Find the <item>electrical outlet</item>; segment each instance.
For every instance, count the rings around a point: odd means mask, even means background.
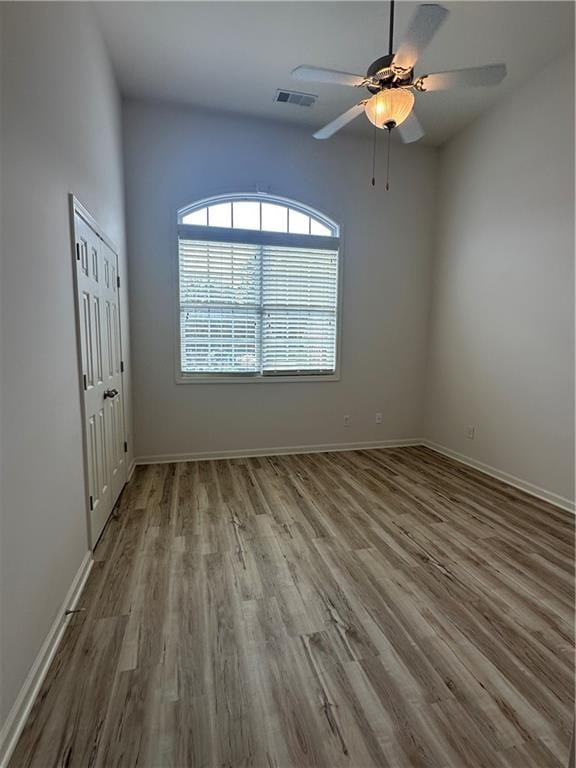
[[[351,422],[350,415],[344,415],[343,420],[344,426],[346,427],[350,426],[350,420]]]
[[[375,416],[375,423],[378,424],[382,424],[383,420],[383,416],[382,413],[378,412]]]
[[[467,431],[466,435],[468,439],[474,439],[475,437],[475,427],[471,425],[467,426]]]

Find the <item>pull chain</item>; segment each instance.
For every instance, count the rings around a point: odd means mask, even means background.
[[[377,130],[376,125],[374,125],[373,138],[373,148],[372,171],[372,183],[373,188],[375,185],[375,176],[376,154],[376,146]]]
[[[390,164],[390,155],[391,133],[391,128],[387,128],[387,150],[386,173],[386,188],[387,192],[389,189]]]

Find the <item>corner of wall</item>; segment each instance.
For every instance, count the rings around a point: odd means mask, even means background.
[[[574,156],[573,48],[499,101],[442,147],[437,178],[437,217],[434,241],[423,434],[426,440],[447,451],[492,469],[544,494],[570,504],[574,494],[573,378],[574,374],[574,168],[565,158]],[[469,424],[474,428],[470,440],[466,438]],[[544,137],[536,145],[533,136]]]
[[[446,145],[444,144],[436,148],[435,165],[435,189],[430,240],[430,248],[428,285],[429,287],[427,313],[425,347],[424,372],[424,379],[420,434],[426,437],[429,431],[430,409],[430,386],[432,361],[431,356],[432,341],[434,336],[436,291],[436,276],[439,245],[441,230],[443,200],[442,191],[442,177],[443,161]]]

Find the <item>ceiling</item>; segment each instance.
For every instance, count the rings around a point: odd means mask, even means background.
[[[124,95],[251,115],[309,126],[312,132],[360,100],[358,90],[341,86],[304,83],[292,79],[291,70],[301,63],[364,74],[371,61],[387,52],[389,2],[327,2],[99,2],[92,5],[98,18]],[[473,2],[442,2],[451,13],[418,64],[416,74],[503,62],[508,66],[508,77],[499,87],[462,89],[443,93],[417,94],[416,111],[425,130],[427,143],[439,145],[495,102],[573,44],[573,5],[569,2]],[[276,88],[316,93],[318,102],[311,108],[273,102]],[[395,42],[399,41],[417,5],[412,2],[396,2]],[[345,130],[369,133],[371,126],[363,115]]]

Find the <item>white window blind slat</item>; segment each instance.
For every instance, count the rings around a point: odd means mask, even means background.
[[[265,314],[263,324],[262,367],[264,374],[299,371],[330,372],[334,371],[336,335],[336,320],[333,313],[317,313],[272,311]]]
[[[179,252],[180,274],[180,302],[196,304],[250,304],[255,305],[260,303],[260,246],[180,240]]]
[[[260,366],[260,314],[258,310],[197,308],[190,310],[182,310],[180,316],[181,338],[181,363],[183,372],[220,374],[225,373],[258,373]]]

